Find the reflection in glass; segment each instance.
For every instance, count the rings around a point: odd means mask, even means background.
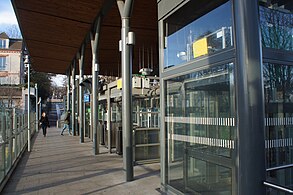
[[[293,51],[293,21],[292,4],[292,0],[284,0],[280,1],[273,1],[261,2],[260,11],[260,25],[261,29],[262,43],[263,47]]]
[[[232,184],[231,177],[232,173],[231,169],[226,167],[204,161],[191,157],[188,160],[188,164],[187,189],[191,192],[197,192],[201,194],[215,194],[228,195],[232,194],[231,191]]]
[[[166,34],[164,56],[164,67],[169,67],[187,62],[201,56],[216,52],[224,49],[233,45],[232,29],[232,25],[231,2],[229,1],[224,4],[218,7],[202,16],[199,14],[189,13],[191,14],[186,13],[184,14],[193,16],[192,20],[186,25],[186,21],[179,21],[178,17],[184,17],[179,14],[172,17],[173,18],[165,20],[165,28]]]
[[[149,97],[147,98],[134,98],[133,103],[133,120],[134,126],[140,127],[153,128],[151,127],[159,128],[159,117],[160,119],[159,110],[159,97]]]
[[[165,102],[166,108],[165,115],[168,153],[168,184],[181,191],[194,190],[198,192],[194,186],[201,185],[208,191],[210,185],[215,185],[208,181],[196,183],[197,179],[190,175],[196,169],[207,178],[211,178],[215,176],[220,178],[214,178],[214,182],[221,187],[217,188],[222,194],[226,194],[224,191],[228,190],[230,195],[231,182],[226,182],[222,186],[221,174],[218,174],[221,168],[217,164],[221,161],[220,157],[230,159],[235,146],[234,145],[236,124],[235,121],[234,98],[233,90],[234,85],[233,72],[233,63],[213,67],[170,79],[166,81],[166,97]],[[197,158],[197,154],[206,154],[214,156],[215,162],[206,162],[203,156],[201,160],[206,165],[203,170],[200,161],[192,158]],[[227,181],[231,181],[231,171],[229,170],[225,173]],[[193,185],[188,187],[186,179],[189,175]]]
[[[266,159],[267,169],[284,165],[289,165],[293,163],[293,76],[293,66],[287,65],[268,63],[264,63],[264,69],[263,73],[264,77],[265,105],[265,122],[266,144]],[[293,169],[283,169],[287,171],[268,171],[268,179],[276,183],[282,184],[286,183],[287,186],[293,188]]]

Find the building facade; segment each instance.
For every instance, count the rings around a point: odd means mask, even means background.
[[[22,40],[20,39],[13,39],[8,37],[6,33],[4,33],[4,32],[0,34],[0,85],[17,85],[23,83],[24,78],[23,77],[24,70],[22,56]]]
[[[244,195],[251,194],[255,195],[264,194],[286,194],[276,189],[280,186],[293,190],[293,84],[292,80],[293,70],[293,5],[291,0],[200,0],[196,1],[178,0],[174,1],[162,0],[158,1],[161,86],[161,176],[163,189],[169,193],[182,194],[239,194]],[[267,187],[268,182],[274,187]]]
[[[20,85],[24,83],[24,69],[22,57],[22,39],[12,39],[8,37],[4,32],[0,34],[0,88],[1,92],[0,97],[0,105],[5,107],[9,107],[24,108],[24,100],[25,102],[24,94],[24,90],[22,85]]]

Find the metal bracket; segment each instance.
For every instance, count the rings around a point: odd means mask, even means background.
[[[127,44],[130,45],[135,45],[135,33],[133,32],[128,32],[127,40]]]

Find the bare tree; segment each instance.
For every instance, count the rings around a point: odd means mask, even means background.
[[[21,39],[22,37],[19,27],[17,24],[9,24],[5,25],[2,25],[0,28],[0,32],[4,32],[11,38]]]
[[[274,9],[263,7],[261,5],[260,10],[260,17],[261,29],[262,43],[263,47],[288,50],[292,51],[293,49],[292,27],[293,25],[293,15],[290,13],[288,13]]]

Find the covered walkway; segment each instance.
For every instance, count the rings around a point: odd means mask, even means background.
[[[71,194],[138,194],[160,194],[160,163],[153,164],[134,166],[134,181],[126,183],[122,168],[123,166],[122,157],[115,154],[109,154],[104,146],[100,146],[101,154],[96,156],[92,154],[92,143],[86,139],[84,144],[79,144],[79,137],[65,135],[60,137],[60,130],[55,128],[49,128],[47,137],[43,137],[41,131],[34,136],[32,143],[32,149],[30,153],[26,151],[18,166],[15,170],[11,178],[2,192],[4,194]]]

